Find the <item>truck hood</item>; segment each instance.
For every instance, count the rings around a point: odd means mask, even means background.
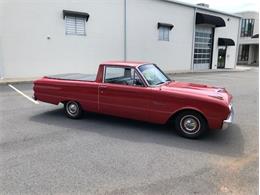
[[[232,97],[232,95],[228,93],[226,89],[221,87],[217,87],[208,85],[199,84],[184,82],[172,81],[161,87],[161,90],[170,91],[183,92],[181,93],[193,94],[199,96],[205,96],[221,100],[225,101],[228,104],[230,104]]]

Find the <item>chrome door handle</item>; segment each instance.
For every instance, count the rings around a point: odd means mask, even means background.
[[[101,84],[100,89],[104,89],[108,87],[106,85],[102,85]]]
[[[103,94],[104,93],[104,89],[108,88],[107,87],[106,85],[102,85],[98,88],[100,89],[100,93]]]

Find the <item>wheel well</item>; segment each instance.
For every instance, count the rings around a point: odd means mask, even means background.
[[[69,100],[63,100],[65,101],[61,101],[60,103],[65,105],[68,101]]]
[[[183,112],[185,112],[190,111],[195,112],[201,115],[205,120],[208,125],[208,123],[207,118],[199,111],[192,109],[184,109],[180,110],[172,114],[168,120],[167,123],[170,123],[175,120],[175,117],[179,114]]]
[[[81,106],[80,102],[75,100],[64,100],[60,102],[58,102],[65,105],[67,102],[72,101],[76,102]]]

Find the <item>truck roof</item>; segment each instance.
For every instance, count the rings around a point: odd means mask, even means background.
[[[143,64],[147,64],[147,62],[135,61],[107,61],[100,64],[105,65],[111,65],[126,66],[130,66],[135,67]]]

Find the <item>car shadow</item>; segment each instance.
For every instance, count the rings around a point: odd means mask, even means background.
[[[160,125],[126,119],[93,113],[86,113],[82,119],[76,120],[68,119],[64,114],[62,108],[44,112],[37,115],[31,116],[30,120],[34,122],[62,127],[67,130],[70,129],[73,131],[84,131],[96,133],[105,136],[125,140],[132,142],[151,143],[173,147],[181,148],[187,150],[203,152],[227,156],[237,157],[244,153],[244,140],[239,126],[235,124],[225,131],[213,130],[208,133],[199,139],[195,139],[195,140],[183,138],[176,134],[173,127],[169,125]]]

